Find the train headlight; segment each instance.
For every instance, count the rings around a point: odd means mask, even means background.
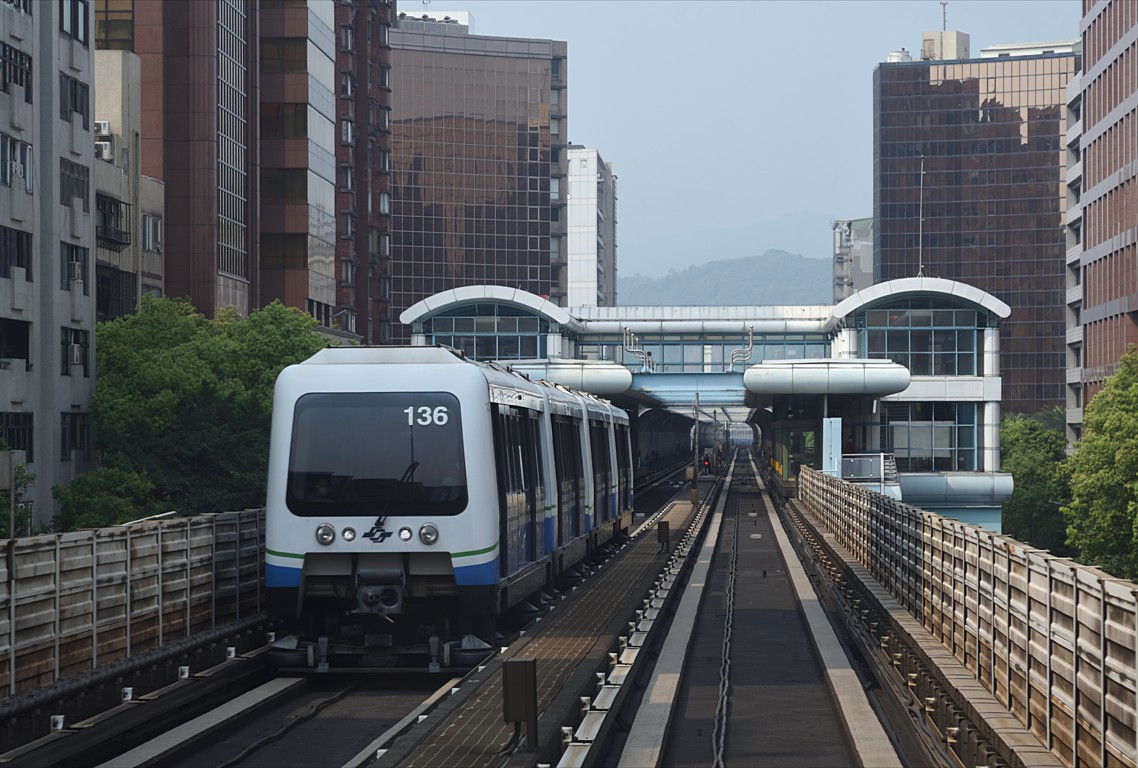
[[[336,534],[335,528],[331,524],[323,523],[316,528],[315,536],[318,543],[322,545],[329,545],[334,541]]]
[[[411,528],[405,526],[399,529],[398,534],[400,541],[405,542],[409,542],[413,536],[413,532]]]
[[[350,527],[345,527],[341,533],[342,538],[347,542],[352,542],[356,537],[356,533],[355,529]]]
[[[420,528],[419,533],[420,540],[425,544],[432,545],[438,540],[439,534],[437,527],[432,523],[426,523]]]

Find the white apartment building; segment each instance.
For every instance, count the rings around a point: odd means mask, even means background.
[[[616,177],[613,173],[611,163],[605,162],[597,150],[572,145],[567,149],[568,173],[566,178],[568,226],[567,237],[568,306],[613,306],[617,305],[616,286]]]

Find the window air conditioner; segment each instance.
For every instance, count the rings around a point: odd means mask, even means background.
[[[69,348],[69,364],[72,366],[79,366],[83,364],[82,353],[82,349],[81,345],[72,343]]]
[[[113,151],[112,142],[108,140],[104,141],[95,141],[95,155],[96,159],[102,160],[110,162],[113,161]]]
[[[10,160],[8,166],[9,176],[13,178],[23,178],[25,174],[25,170],[23,164],[16,160]]]
[[[82,261],[69,261],[69,280],[72,282],[77,282],[82,283],[85,278]]]
[[[98,136],[111,136],[110,132],[109,121],[101,120],[94,121],[95,133]]]

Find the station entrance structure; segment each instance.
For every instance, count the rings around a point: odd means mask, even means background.
[[[637,419],[641,463],[689,451],[673,437],[698,420],[701,430],[730,441],[740,425],[750,425],[778,482],[792,489],[800,467],[807,466],[870,485],[907,503],[1000,532],[1000,503],[1012,493],[1012,476],[999,471],[999,421],[1000,417],[999,322],[1010,315],[1009,305],[970,285],[938,278],[918,277],[885,282],[860,291],[836,305],[766,306],[648,306],[563,308],[529,292],[488,285],[463,287],[435,294],[404,311],[399,320],[412,327],[412,343],[449,345],[476,359],[499,362],[531,376],[589,391],[618,403]]]

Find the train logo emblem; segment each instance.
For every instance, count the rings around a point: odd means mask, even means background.
[[[384,526],[385,518],[380,518],[371,529],[364,534],[363,538],[371,540],[374,544],[381,544],[388,538],[393,535],[392,531],[385,530]]]

